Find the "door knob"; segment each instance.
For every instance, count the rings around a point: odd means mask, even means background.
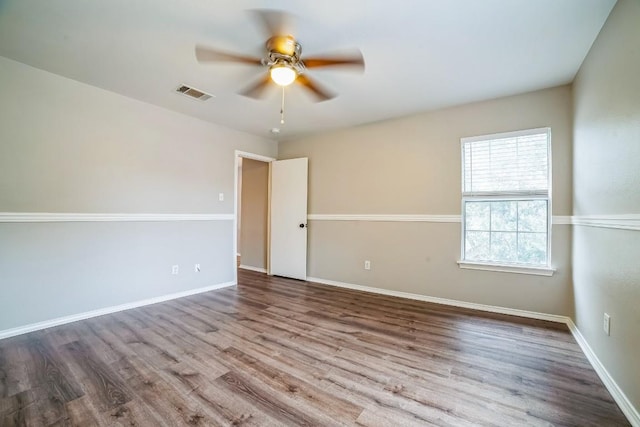
[[[306,226],[306,224],[302,223],[300,223],[299,226],[301,228],[305,228]]]

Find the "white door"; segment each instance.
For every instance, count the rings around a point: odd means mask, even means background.
[[[307,257],[307,184],[308,162],[307,158],[294,159],[270,162],[272,166],[271,173],[270,248],[270,274],[293,278],[302,280],[306,280]]]

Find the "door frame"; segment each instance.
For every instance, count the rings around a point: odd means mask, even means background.
[[[270,221],[270,197],[271,187],[270,183],[271,177],[271,163],[277,159],[275,158],[239,150],[235,150],[234,155],[234,182],[233,231],[233,249],[232,253],[234,278],[234,282],[237,284],[237,265],[238,241],[237,229],[238,221],[238,206],[239,202],[238,173],[240,158],[245,158],[265,162],[269,164],[269,176],[267,184],[268,190],[267,225]],[[267,243],[267,261],[266,266],[267,274],[269,274],[269,261],[270,245]],[[269,224],[267,230],[267,240],[269,243],[270,235]]]

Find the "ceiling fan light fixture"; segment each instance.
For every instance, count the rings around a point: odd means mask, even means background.
[[[270,76],[273,81],[277,84],[281,86],[287,86],[294,82],[297,77],[296,71],[291,67],[287,65],[280,64],[276,64],[270,68]]]

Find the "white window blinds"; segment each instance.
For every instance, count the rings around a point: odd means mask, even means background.
[[[498,135],[494,137],[470,138],[463,139],[463,193],[467,195],[489,193],[536,194],[548,194],[549,186],[548,154],[549,144],[549,129],[540,129],[521,134],[502,137]]]

